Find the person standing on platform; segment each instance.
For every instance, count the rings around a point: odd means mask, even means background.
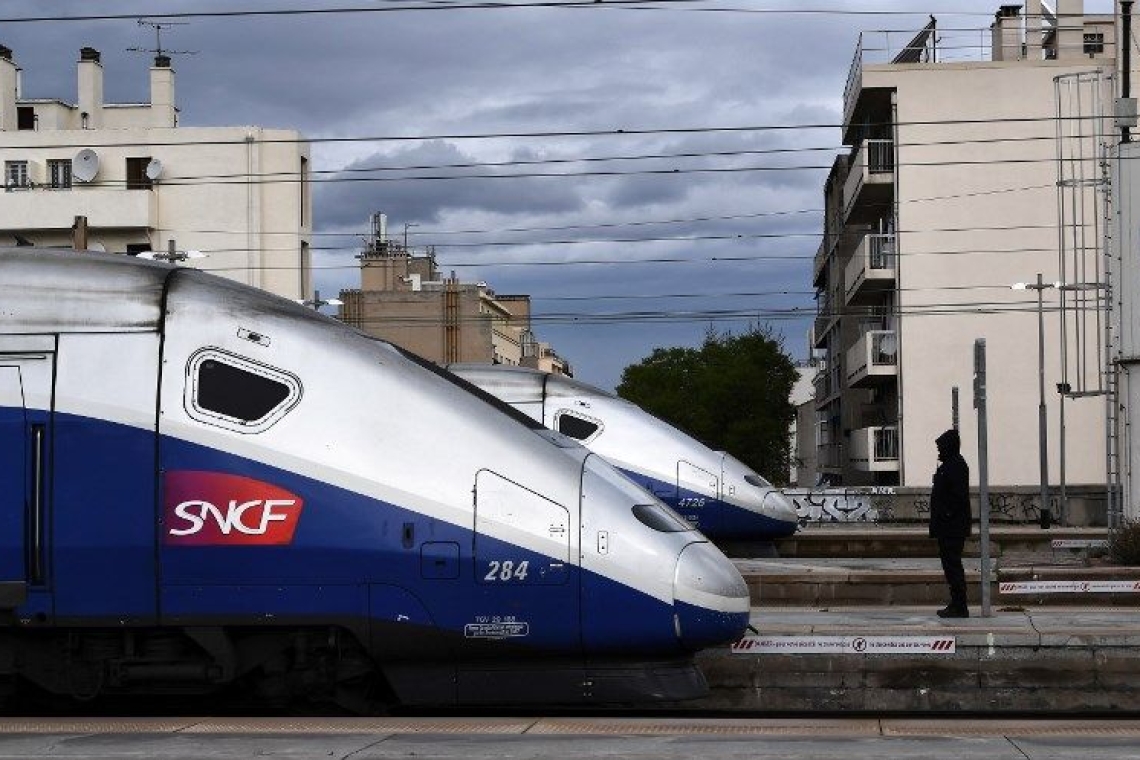
[[[967,588],[962,560],[965,541],[972,531],[972,517],[969,498],[969,467],[960,453],[960,438],[957,429],[950,429],[935,439],[940,463],[934,474],[930,505],[929,535],[937,540],[942,567],[950,590],[950,604],[936,613],[943,618],[968,618]]]

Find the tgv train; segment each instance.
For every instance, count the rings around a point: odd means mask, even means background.
[[[598,456],[389,345],[284,299],[197,271],[120,256],[0,249],[0,670],[0,691],[27,680],[56,695],[212,693],[228,686],[270,702],[303,695],[362,706],[373,698],[419,705],[621,702],[684,699],[706,689],[692,652],[737,638],[747,626],[749,594],[736,568],[706,539]]]
[[[530,369],[499,365],[451,364],[447,369],[548,427],[576,439],[671,506],[709,538],[720,542],[763,541],[794,534],[799,523],[794,505],[768,481],[725,452],[717,452],[624,399],[574,379]]]

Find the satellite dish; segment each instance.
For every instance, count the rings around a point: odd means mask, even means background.
[[[93,180],[99,171],[100,165],[99,155],[94,151],[90,149],[83,149],[78,152],[73,160],[72,173],[75,178],[82,182],[89,182]]]
[[[156,158],[149,161],[145,169],[145,173],[148,179],[155,181],[160,177],[164,168],[162,162]]]

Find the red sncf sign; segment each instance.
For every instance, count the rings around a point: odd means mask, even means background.
[[[204,471],[169,471],[164,475],[164,507],[163,542],[168,545],[197,546],[224,545],[286,545],[292,542],[303,505],[302,498],[275,485],[242,476]]]

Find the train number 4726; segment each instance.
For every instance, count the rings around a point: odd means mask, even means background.
[[[529,560],[524,560],[517,563],[511,560],[490,560],[488,564],[488,570],[483,580],[489,582],[499,582],[524,581],[527,577],[529,566]]]

